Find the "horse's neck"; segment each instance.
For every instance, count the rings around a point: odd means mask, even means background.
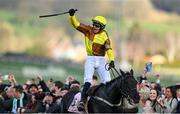
[[[118,86],[118,82],[112,86],[113,87],[109,89],[110,93],[109,95],[115,98],[118,98],[119,97],[120,99],[121,95],[121,90],[120,92],[121,88],[119,87]]]
[[[108,101],[112,101],[110,102],[117,104],[115,103],[119,103],[120,100],[122,95],[121,94],[121,90],[120,92],[121,88],[118,86],[122,84],[119,83],[121,83],[120,79],[121,80],[120,78],[111,83],[105,86],[104,88],[106,95]]]

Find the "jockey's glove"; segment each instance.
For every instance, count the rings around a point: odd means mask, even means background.
[[[109,66],[109,68],[107,69],[115,68],[115,66],[114,61],[110,61]]]
[[[75,16],[74,15],[76,11],[75,9],[70,9],[69,11],[69,15],[71,16]]]

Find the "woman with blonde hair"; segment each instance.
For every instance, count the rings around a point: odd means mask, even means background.
[[[139,93],[140,98],[138,110],[138,113],[140,113],[144,112],[144,109],[146,101],[149,97],[150,89],[146,86],[144,86],[140,88]]]

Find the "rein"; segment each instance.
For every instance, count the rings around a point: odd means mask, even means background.
[[[122,102],[121,98],[118,104],[113,104],[106,100],[100,97],[96,96],[91,96],[94,98],[98,100],[103,102],[112,107],[116,107],[121,106]]]
[[[108,62],[105,66],[105,68],[108,72],[110,69],[112,73],[114,78],[116,78],[114,71],[113,72],[112,68],[108,68],[109,64]],[[113,68],[118,75],[120,76],[120,74],[117,70],[116,68]]]

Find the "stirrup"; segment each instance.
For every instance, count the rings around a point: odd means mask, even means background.
[[[77,105],[78,111],[85,111],[85,106],[83,102],[80,102],[78,106]]]

